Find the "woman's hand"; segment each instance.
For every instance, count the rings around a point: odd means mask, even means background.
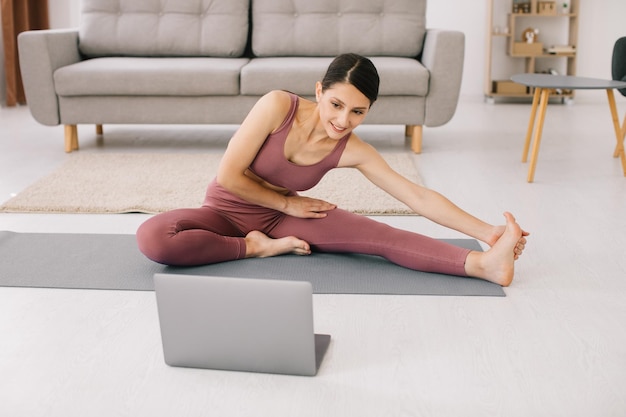
[[[492,231],[489,237],[485,242],[491,246],[493,246],[497,242],[504,232],[506,226],[494,226]],[[527,243],[526,237],[530,234],[522,229],[522,235],[514,249],[514,259],[517,260],[522,253],[525,247],[526,241]]]
[[[286,198],[286,205],[283,211],[286,214],[294,217],[303,218],[322,218],[327,216],[326,212],[335,209],[336,205],[327,202],[322,200],[301,196],[290,196]]]

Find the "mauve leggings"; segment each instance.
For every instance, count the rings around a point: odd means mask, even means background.
[[[232,195],[214,182],[209,187],[204,205],[199,208],[178,209],[153,216],[140,226],[137,232],[137,239],[140,250],[153,261],[167,265],[186,266],[202,265],[243,258],[246,252],[245,235],[251,231],[258,230],[273,238],[295,236],[309,243],[313,252],[348,252],[381,256],[399,265],[416,270],[466,276],[464,265],[469,250],[415,233],[395,228],[364,216],[337,209],[328,212],[327,217],[319,219],[305,219],[289,216],[277,211],[250,204]]]

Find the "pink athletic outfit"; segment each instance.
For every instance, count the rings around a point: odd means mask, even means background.
[[[244,258],[246,253],[245,235],[254,230],[260,231],[272,238],[295,236],[309,243],[312,251],[327,252],[345,252],[378,255],[405,267],[416,270],[466,276],[464,266],[469,250],[415,233],[394,228],[366,217],[337,208],[328,212],[326,218],[308,219],[293,217],[278,211],[250,203],[232,194],[213,180],[208,187],[203,205],[199,208],[178,209],[156,215],[141,225],[137,232],[137,238],[140,250],[149,258],[160,263],[179,266],[189,266],[207,264]],[[297,165],[287,160],[284,155],[284,145],[298,108],[298,97],[292,94],[292,103],[289,113],[280,128],[269,135],[250,167],[251,171],[271,184],[291,190],[289,195],[297,195],[297,191],[307,190],[316,185],[326,172],[336,167],[350,135],[339,140],[334,150],[320,162],[306,166]]]

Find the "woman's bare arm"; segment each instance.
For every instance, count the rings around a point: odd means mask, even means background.
[[[458,231],[492,245],[499,236],[494,237],[498,232],[495,227],[471,215],[463,210],[439,193],[412,182],[392,169],[378,152],[370,145],[355,137],[348,146],[340,163],[344,166],[352,166],[358,169],[374,184],[398,200],[404,203],[415,212],[443,226]]]
[[[241,198],[254,204],[273,209],[298,217],[316,218],[325,216],[324,211],[333,210],[335,206],[324,201],[305,197],[293,196],[287,196],[264,185],[245,174],[262,146],[268,135],[281,126],[289,110],[290,100],[288,93],[280,91],[273,91],[259,99],[229,143],[218,169],[217,182],[223,187]]]

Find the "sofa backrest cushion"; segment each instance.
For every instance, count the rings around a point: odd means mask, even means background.
[[[249,18],[249,0],[82,0],[81,18],[79,28],[79,49],[87,57],[106,56],[195,56],[238,57],[243,55],[248,38]]]
[[[426,0],[252,0],[252,52],[257,56],[267,57],[274,56],[333,56],[349,52],[370,56],[393,56],[416,57],[421,51],[425,33]]]

